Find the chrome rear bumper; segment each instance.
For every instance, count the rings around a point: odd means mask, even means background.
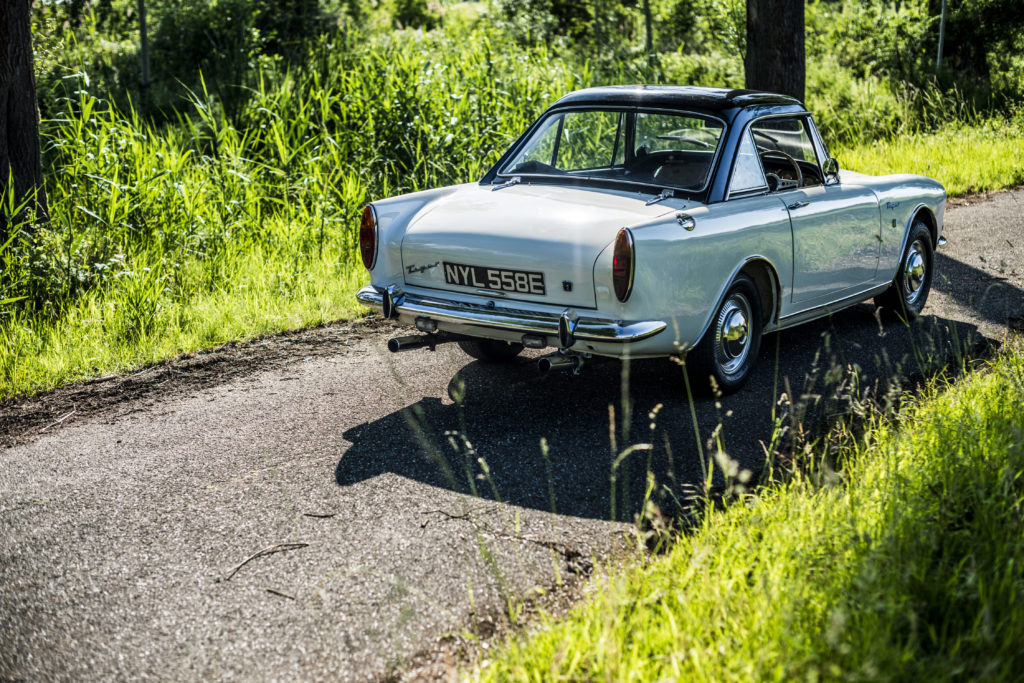
[[[648,338],[664,330],[667,325],[662,321],[620,321],[579,316],[568,310],[560,314],[520,310],[497,305],[485,305],[454,301],[403,292],[394,286],[386,289],[370,285],[357,292],[357,300],[365,305],[379,309],[388,317],[412,319],[426,318],[437,322],[516,332],[523,334],[559,337],[561,320],[571,319],[573,338],[577,341],[628,343]]]

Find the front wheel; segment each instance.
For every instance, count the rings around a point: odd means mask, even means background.
[[[482,339],[472,339],[458,342],[459,347],[466,353],[476,359],[486,362],[496,363],[509,361],[517,356],[524,348],[521,343],[507,342],[498,340]]]
[[[734,281],[712,319],[711,324],[701,340],[691,353],[688,362],[693,379],[701,389],[717,389],[724,393],[731,393],[742,387],[749,378],[756,361],[760,346],[763,326],[760,300],[754,281],[742,273]]]
[[[928,228],[923,222],[918,220],[912,226],[900,264],[892,283],[888,289],[874,299],[876,305],[886,310],[894,312],[907,320],[914,320],[919,316],[926,302],[932,281],[934,257],[931,234]]]

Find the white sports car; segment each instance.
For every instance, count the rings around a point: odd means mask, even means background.
[[[940,243],[946,198],[942,184],[918,175],[869,176],[839,169],[803,105],[791,97],[754,91],[662,86],[617,86],[580,90],[562,97],[538,119],[479,182],[414,193],[373,202],[364,208],[360,230],[360,253],[373,283],[359,291],[357,300],[419,330],[421,334],[391,339],[389,349],[399,351],[454,341],[475,358],[492,362],[512,358],[525,347],[554,349],[539,361],[541,369],[578,369],[591,356],[644,358],[684,354],[695,375],[727,392],[739,389],[751,373],[763,334],[819,318],[875,296],[876,303],[911,319],[921,313],[933,278],[934,250]]]

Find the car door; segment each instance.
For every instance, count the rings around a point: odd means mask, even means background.
[[[790,215],[793,238],[793,282],[791,290],[791,302],[797,310],[823,305],[859,293],[873,282],[878,266],[880,243],[880,221],[877,199],[870,189],[850,183],[827,184],[810,133],[807,118],[790,116],[757,120],[752,126],[753,137],[774,195],[784,202]],[[771,175],[777,175],[778,184],[771,182]]]
[[[794,277],[792,300],[794,304],[818,305],[853,295],[866,288],[873,282],[878,265],[880,243],[879,238],[880,225],[877,200],[873,192],[864,187],[845,183],[792,190],[780,196],[785,202],[790,214],[794,244]]]

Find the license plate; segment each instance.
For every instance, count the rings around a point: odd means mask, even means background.
[[[543,273],[468,265],[443,262],[446,284],[509,292],[544,296],[545,292]]]

